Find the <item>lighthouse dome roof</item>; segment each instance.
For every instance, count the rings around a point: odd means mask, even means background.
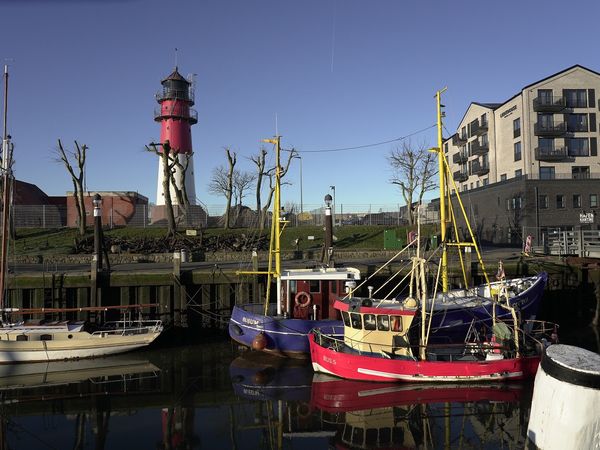
[[[175,70],[167,77],[160,82],[162,83],[173,80],[176,81],[181,81],[185,82],[189,84],[188,80],[187,80],[178,72],[178,68],[176,67],[175,66]]]

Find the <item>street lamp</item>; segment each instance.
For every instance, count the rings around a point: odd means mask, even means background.
[[[336,202],[335,200],[336,192],[335,193],[336,187],[333,185],[331,185],[330,188],[332,190],[333,194],[333,210],[332,208],[333,215],[332,213],[333,225],[335,226],[336,221],[335,220]]]
[[[101,229],[101,212],[102,198],[97,192],[93,197],[92,201],[94,208],[93,214],[94,216],[94,256],[97,262],[97,270],[102,270],[102,266]]]

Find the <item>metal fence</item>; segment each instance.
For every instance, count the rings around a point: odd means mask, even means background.
[[[383,204],[339,204],[333,209],[332,214],[335,226],[370,225],[399,226],[408,225],[408,212],[406,206]],[[13,209],[13,221],[17,228],[58,228],[68,226],[66,206],[44,205],[16,205]],[[125,219],[117,211],[103,210],[103,224],[110,228],[117,226],[150,227],[167,225],[164,207],[159,206],[139,205],[132,214]],[[202,228],[214,228],[223,227],[225,219],[225,205],[193,205],[185,217],[176,206],[175,213],[179,227]],[[283,214],[289,226],[323,226],[325,222],[325,208],[321,205],[305,205],[301,208],[294,204],[285,204]],[[239,228],[251,228],[258,227],[260,220],[264,221],[266,227],[270,226],[271,213],[263,215],[255,210],[243,206],[231,208],[229,216],[230,227]],[[421,223],[438,223],[440,213],[432,206],[420,209]],[[87,221],[91,223],[91,210]]]

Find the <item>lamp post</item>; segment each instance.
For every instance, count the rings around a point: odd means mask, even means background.
[[[333,185],[331,185],[330,188],[332,190],[333,194],[333,213],[332,215],[333,225],[335,225],[335,219],[336,203],[336,199],[335,201],[336,195],[336,187]]]
[[[96,193],[93,198],[92,202],[94,207],[94,213],[93,211],[94,219],[94,256],[93,256],[97,263],[97,270],[100,271],[102,270],[102,258],[101,229],[102,225],[101,220],[101,211],[102,199],[100,195]]]
[[[324,200],[326,205],[325,214],[325,236],[324,243],[323,262],[329,265],[333,249],[333,235],[332,216],[331,212],[332,196],[326,193]]]

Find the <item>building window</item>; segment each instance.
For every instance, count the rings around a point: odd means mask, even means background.
[[[538,100],[541,106],[542,105],[552,105],[553,103],[553,91],[550,89],[539,89],[538,92]]]
[[[488,178],[484,178],[482,181],[483,186],[487,186],[489,182],[489,179]]]
[[[548,209],[549,205],[548,200],[548,196],[546,195],[539,195],[538,201],[538,205],[540,209]]]
[[[579,194],[573,194],[573,208],[581,208],[581,195]]]
[[[500,181],[506,181],[507,179],[507,175],[505,174],[501,174],[500,179]]]
[[[515,178],[521,178],[522,176],[522,169],[519,169],[515,170]]]
[[[550,154],[554,151],[555,145],[555,140],[552,138],[538,138],[538,144],[539,150],[542,154],[546,155]]]
[[[539,178],[543,180],[554,179],[555,177],[555,167],[540,167],[539,170]]]
[[[520,118],[516,118],[518,119],[513,120],[513,137],[516,138],[521,136],[521,123]]]
[[[588,166],[576,166],[572,167],[572,178],[575,179],[589,179],[590,177],[590,167]]]
[[[572,132],[588,132],[588,114],[567,114],[567,131]]]
[[[586,138],[567,138],[566,141],[569,156],[589,156],[589,140]]]
[[[462,191],[464,192],[468,190],[468,188],[467,184],[464,184],[462,187]]]
[[[564,195],[560,194],[559,193],[556,197],[556,205],[557,209],[564,209],[565,207],[565,200]]]
[[[550,113],[538,113],[537,117],[538,121],[537,125],[538,129],[538,130],[545,131],[552,131],[554,128],[554,115]]]
[[[564,95],[566,99],[566,106],[570,108],[583,108],[587,107],[587,91],[584,89],[564,89]]]
[[[466,127],[462,127],[461,132],[461,139],[467,139]]]
[[[483,127],[487,127],[488,123],[487,119],[487,115],[485,112],[482,116],[481,114],[481,126]]]
[[[449,144],[447,143],[444,144],[444,149],[445,153],[448,153],[448,148]]]
[[[592,208],[596,208],[598,205],[598,198],[597,194],[591,194],[589,195],[589,199],[590,207]]]
[[[516,142],[514,145],[514,161],[520,161],[522,156],[521,151],[521,142]]]

